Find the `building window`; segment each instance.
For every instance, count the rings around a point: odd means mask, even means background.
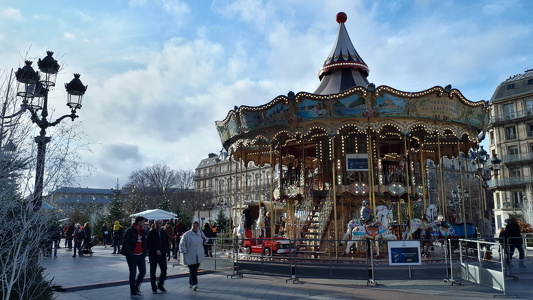
[[[527,84],[528,85],[532,85],[533,83],[533,79],[528,79]]]
[[[529,153],[533,153],[533,143],[530,143],[529,146]]]
[[[508,145],[507,150],[508,155],[517,155],[518,153],[518,147],[516,146],[509,146]]]
[[[515,109],[514,103],[504,104],[504,116],[506,120],[508,120],[516,118]]]
[[[512,194],[512,203],[515,208],[521,207],[523,203],[523,200],[522,191],[513,191]]]
[[[492,130],[490,133],[490,139],[491,145],[494,145],[495,144],[494,133]]]
[[[533,123],[529,123],[531,124],[527,124],[527,132],[528,136],[531,136],[529,137],[533,136]]]
[[[516,134],[516,130],[515,126],[510,126],[505,128],[506,136],[506,140],[510,140],[515,139],[517,138]]]
[[[509,168],[509,177],[520,177],[521,175],[521,169],[518,167],[514,167],[516,168]]]
[[[514,83],[512,83],[510,84],[507,85],[507,90],[514,89]]]
[[[525,102],[526,114],[528,116],[529,116],[533,115],[533,100],[528,100]]]

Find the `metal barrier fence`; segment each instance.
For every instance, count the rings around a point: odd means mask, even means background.
[[[388,249],[388,241],[356,241],[348,251],[346,244],[338,245],[343,241],[335,240],[301,239],[293,240],[277,238],[271,239],[233,239],[215,238],[212,247],[213,258],[207,258],[201,269],[228,271],[228,277],[242,276],[246,274],[256,274],[286,277],[286,281],[298,282],[302,278],[317,278],[366,280],[368,285],[375,284],[376,280],[421,279],[441,279],[452,284],[459,284],[464,280],[490,287],[506,295],[505,279],[509,277],[515,279],[524,274],[533,274],[533,236],[523,238],[509,238],[507,243],[497,240],[492,242],[479,239],[443,239],[419,240],[422,255],[420,264],[404,266],[391,265]],[[518,251],[510,253],[511,245],[519,244],[519,240],[523,242],[524,259],[520,259]]]

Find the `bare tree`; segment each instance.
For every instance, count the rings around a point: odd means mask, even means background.
[[[183,207],[183,201],[188,201],[194,183],[193,178],[193,171],[189,170],[173,170],[168,166],[154,165],[132,172],[124,188],[129,200],[124,203],[125,210],[129,213],[134,213],[142,210],[159,208],[175,212]]]

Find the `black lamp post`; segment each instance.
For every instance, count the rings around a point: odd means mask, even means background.
[[[485,149],[481,145],[478,150],[474,152],[473,150],[470,155],[473,157],[471,162],[475,166],[476,170],[473,174],[480,179],[480,185],[483,191],[483,197],[482,210],[485,212],[487,197],[488,182],[493,176],[498,177],[501,166],[501,160],[494,153],[494,157],[490,160],[491,164],[488,168],[489,172],[486,172],[486,165],[490,158],[490,156]],[[482,234],[485,235],[484,226],[481,226],[482,230]]]
[[[24,67],[18,69],[15,73],[16,79],[18,83],[17,96],[23,99],[19,113],[28,110],[31,114],[31,121],[37,125],[41,130],[39,135],[34,138],[37,145],[37,156],[35,182],[35,188],[32,202],[33,210],[39,210],[42,205],[42,196],[44,184],[44,171],[46,148],[46,144],[50,141],[50,137],[46,136],[46,129],[58,125],[64,118],[70,118],[73,120],[78,117],[76,110],[81,109],[82,98],[87,88],[82,83],[79,78],[80,74],[74,74],[74,80],[64,85],[67,92],[67,101],[66,105],[70,108],[71,113],[60,117],[52,122],[48,121],[48,93],[51,88],[55,86],[56,77],[60,67],[57,61],[52,57],[53,52],[47,51],[47,57],[38,60],[38,67],[40,72],[36,72],[31,65],[32,61],[26,61]]]

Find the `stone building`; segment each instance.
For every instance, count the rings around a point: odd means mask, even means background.
[[[533,180],[533,69],[527,69],[524,73],[511,76],[497,87],[490,101],[491,109],[491,121],[488,128],[490,156],[498,155],[501,159],[501,168],[500,175],[488,182],[489,188],[494,190],[494,209],[497,228],[502,227],[504,221],[512,214],[521,214],[524,200],[526,187],[532,184]]]

